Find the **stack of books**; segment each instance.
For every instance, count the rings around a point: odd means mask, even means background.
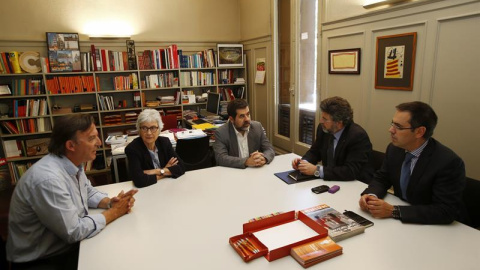
[[[316,206],[300,211],[315,222],[321,225],[328,230],[328,234],[332,240],[337,242],[350,237],[365,232],[365,227],[361,225],[352,219],[325,204],[320,205]]]
[[[343,248],[334,242],[331,238],[327,236],[327,237],[308,243],[295,247],[291,249],[291,256],[301,265],[305,268],[337,256],[341,255],[343,252]]]

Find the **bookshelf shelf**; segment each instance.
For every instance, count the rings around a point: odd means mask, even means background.
[[[237,92],[242,94],[236,97],[246,98],[246,84],[224,84],[220,77],[222,73],[230,74],[231,80],[240,77],[246,79],[246,67],[216,67],[213,48],[202,52],[182,52],[178,49],[178,63],[175,63],[174,58],[170,58],[167,68],[149,68],[141,55],[145,56],[145,51],[137,53],[136,63],[137,69],[131,70],[66,72],[44,73],[0,74],[0,85],[9,85],[12,95],[0,95],[0,133],[2,146],[5,150],[5,141],[16,141],[19,149],[22,153],[22,157],[13,157],[12,153],[7,159],[10,167],[22,166],[22,170],[32,162],[43,156],[26,156],[26,141],[49,138],[55,122],[59,117],[80,112],[90,114],[94,117],[102,145],[97,152],[97,159],[101,159],[104,169],[97,170],[93,168],[86,173],[90,174],[109,172],[108,161],[111,156],[110,147],[103,146],[105,140],[110,134],[121,133],[126,134],[135,129],[135,121],[141,111],[148,108],[159,110],[164,115],[172,114],[177,116],[178,125],[185,125],[182,112],[186,109],[195,111],[206,107],[206,102],[192,103],[182,103],[183,94],[199,96],[210,91],[221,93],[224,100],[230,100]],[[46,115],[22,113],[29,116],[13,117],[20,114],[15,104],[36,101],[45,102]],[[175,98],[173,104],[161,98],[167,96]],[[175,44],[159,51],[166,51],[173,48],[177,49]],[[11,129],[8,123],[18,129],[18,134]],[[164,64],[157,60],[156,67]],[[21,177],[16,172],[13,177]],[[12,179],[14,185],[17,179]],[[13,143],[9,142],[10,148]],[[29,130],[36,132],[25,132]]]

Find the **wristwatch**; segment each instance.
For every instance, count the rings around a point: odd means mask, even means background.
[[[316,169],[314,173],[315,178],[316,177],[320,177],[320,165],[318,165],[317,164]]]
[[[160,169],[160,174],[162,177],[165,173],[165,170],[164,169]]]

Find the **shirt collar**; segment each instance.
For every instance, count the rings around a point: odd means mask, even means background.
[[[424,149],[427,145],[429,141],[429,139],[427,139],[421,146],[414,150],[410,152],[413,155],[417,158],[420,156]],[[409,151],[404,151],[407,152]]]
[[[237,136],[247,136],[249,131],[250,127],[246,130],[244,135],[241,134],[235,127],[233,123],[234,122],[230,122],[232,125],[233,129],[235,132]]]
[[[75,175],[77,175],[84,170],[83,165],[77,166],[70,161],[66,156],[62,156],[58,158],[60,162],[63,166],[69,175],[77,176]]]
[[[333,135],[338,142],[345,128],[344,126],[343,128],[334,134]]]

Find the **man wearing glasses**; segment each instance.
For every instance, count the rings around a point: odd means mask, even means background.
[[[406,223],[437,224],[447,224],[455,220],[464,221],[465,213],[462,202],[462,194],[466,183],[464,162],[454,152],[431,137],[437,123],[437,116],[432,108],[427,104],[419,101],[399,104],[389,129],[392,143],[387,147],[386,157],[380,170],[375,173],[374,178],[367,189],[363,192],[359,202],[360,206],[364,211],[369,211],[374,218],[387,218],[392,217]],[[394,187],[394,195],[408,202],[411,206],[394,206],[382,200],[390,186]]]
[[[368,183],[372,177],[374,169],[369,162],[372,152],[372,145],[368,135],[364,129],[353,121],[353,111],[348,101],[340,97],[332,97],[323,100],[320,105],[321,113],[320,123],[317,129],[316,140],[309,150],[301,159],[297,158],[292,161],[292,167],[305,175],[311,175],[326,180],[348,181],[356,179]],[[316,163],[322,162],[321,166]]]

